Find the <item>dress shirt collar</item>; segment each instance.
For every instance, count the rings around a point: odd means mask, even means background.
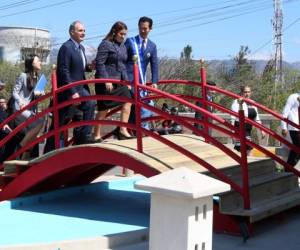
[[[76,42],[74,39],[70,38],[71,40],[75,45],[78,50],[80,47],[80,43]]]
[[[145,46],[147,46],[148,38],[144,39],[139,35],[139,41],[140,45],[142,45],[142,41],[145,40]]]

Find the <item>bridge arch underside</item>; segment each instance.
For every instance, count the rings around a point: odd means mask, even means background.
[[[14,198],[26,193],[33,193],[52,190],[62,187],[88,184],[109,170],[116,166],[121,166],[148,177],[158,174],[160,172],[138,158],[135,151],[135,156],[116,150],[99,147],[71,147],[63,150],[59,150],[54,153],[52,152],[37,160],[37,163],[32,166],[11,182],[0,192],[0,200],[6,200]]]

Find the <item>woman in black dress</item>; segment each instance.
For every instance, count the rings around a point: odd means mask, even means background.
[[[96,58],[96,71],[95,78],[107,78],[123,80],[128,80],[126,69],[127,54],[127,50],[123,42],[124,42],[127,32],[127,25],[119,21],[114,24],[109,32],[99,46]],[[108,100],[99,100],[97,103],[98,112],[95,119],[102,120],[106,117],[108,110],[114,107],[122,105],[120,121],[127,123],[129,116],[131,107],[131,103],[125,103]],[[95,85],[95,91],[97,95],[108,95],[132,98],[129,89],[130,87],[118,84],[113,84],[108,82],[108,83]],[[127,139],[132,138],[128,132],[126,127],[120,127],[117,131],[118,139]],[[95,141],[101,141],[101,125],[95,126]]]

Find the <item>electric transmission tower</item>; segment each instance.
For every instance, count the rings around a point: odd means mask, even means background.
[[[275,53],[274,57],[275,75],[275,88],[278,83],[283,83],[283,79],[282,60],[282,32],[283,18],[281,0],[273,0],[274,2],[274,16],[272,21],[273,27],[273,34]]]
[[[275,71],[274,82],[273,107],[276,111],[277,107],[277,90],[278,84],[282,84],[283,82],[282,58],[282,33],[283,17],[281,4],[281,0],[273,0],[274,2],[274,16],[272,21],[273,27],[273,36],[275,52],[274,59],[274,63]]]

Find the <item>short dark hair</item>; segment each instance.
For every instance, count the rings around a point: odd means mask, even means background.
[[[153,21],[151,18],[144,16],[140,18],[138,24],[139,26],[141,22],[142,23],[147,22],[149,23],[149,28],[152,29]]]
[[[241,87],[240,85],[240,90],[242,94],[244,92],[246,88],[249,88],[251,92],[251,87],[248,85],[242,85]]]
[[[74,31],[75,31],[75,27],[77,23],[82,23],[78,20],[77,20],[75,21],[74,21],[70,24],[69,29],[69,33],[71,36],[71,32]]]

